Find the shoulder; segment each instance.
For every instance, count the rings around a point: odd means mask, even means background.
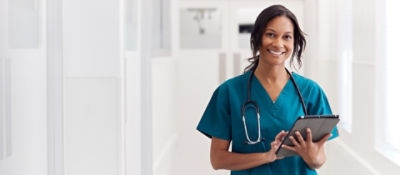
[[[235,91],[245,89],[247,85],[250,74],[250,72],[248,72],[243,74],[242,74],[229,79],[222,83],[218,88],[221,91]]]
[[[302,91],[313,92],[323,91],[319,84],[313,80],[312,80],[308,78],[298,74],[294,72],[292,74],[294,79],[296,82],[298,86]]]
[[[295,73],[293,73],[293,77],[298,85],[307,107],[308,114],[313,115],[321,115],[332,114],[328,99],[325,93],[321,87],[314,81],[308,78],[307,78]]]

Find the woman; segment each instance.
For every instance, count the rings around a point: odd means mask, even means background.
[[[257,18],[251,36],[251,42],[253,57],[248,60],[252,63],[246,69],[244,74],[231,79],[220,85],[215,91],[196,129],[212,139],[211,144],[211,163],[214,169],[225,169],[232,170],[230,174],[252,174],[257,175],[274,174],[285,175],[316,174],[315,170],[323,165],[326,160],[324,145],[327,140],[338,136],[336,126],[333,131],[318,142],[312,142],[311,139],[302,138],[298,133],[297,138],[289,137],[295,146],[284,145],[282,148],[297,152],[299,156],[285,157],[276,157],[275,153],[284,137],[294,122],[299,116],[303,116],[306,112],[311,115],[324,115],[332,113],[326,96],[322,89],[315,82],[295,73],[290,73],[285,67],[285,61],[291,56],[291,65],[295,57],[301,67],[301,56],[306,44],[303,33],[298,24],[296,17],[286,8],[280,5],[274,5],[263,10]],[[255,104],[259,106],[260,125],[257,120]],[[305,107],[301,103],[299,92],[303,96]],[[311,131],[307,129],[307,138],[311,138]],[[251,99],[256,103],[242,104]],[[245,122],[242,117],[242,106],[244,110]],[[228,149],[232,142],[232,152]],[[261,136],[257,135],[260,130]]]

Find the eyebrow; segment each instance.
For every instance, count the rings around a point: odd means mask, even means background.
[[[276,31],[270,28],[268,28],[264,31],[268,31],[269,30],[273,32],[277,32]],[[292,32],[285,32],[285,34],[292,34]]]

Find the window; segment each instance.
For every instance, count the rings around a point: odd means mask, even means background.
[[[172,35],[171,26],[171,19],[171,0],[153,0],[154,4],[153,17],[153,35],[153,49],[155,49],[154,56],[166,56],[171,55],[172,42],[171,33]]]
[[[339,104],[338,108],[341,119],[340,126],[350,133],[352,129],[352,67],[353,63],[352,54],[353,47],[352,46],[352,2],[342,0],[338,2],[339,11],[338,16],[338,53],[339,59],[338,63],[339,91]]]
[[[400,127],[397,126],[400,122],[398,107],[398,102],[400,98],[400,80],[397,75],[400,75],[400,70],[398,67],[400,64],[398,53],[398,43],[400,39],[400,21],[397,19],[400,14],[399,8],[400,6],[400,1],[392,0],[387,0],[381,14],[384,16],[382,34],[383,32],[383,46],[377,53],[381,53],[384,58],[379,65],[377,75],[378,73],[378,83],[382,84],[381,88],[378,87],[377,97],[380,102],[378,111],[382,111],[384,115],[377,115],[379,124],[378,135],[383,135],[382,139],[377,140],[379,150],[388,158],[400,165],[400,137],[398,137],[398,133],[400,133]]]
[[[138,45],[137,41],[138,36],[137,35],[138,31],[137,26],[138,28],[138,16],[137,12],[138,10],[137,6],[137,1],[135,0],[126,0],[125,3],[126,3],[125,8],[125,49],[129,51],[133,51],[137,50],[137,45]]]
[[[39,12],[40,10],[39,1],[25,0],[13,0],[9,2],[8,7],[9,11],[8,12],[8,42],[9,48],[14,49],[26,49],[39,48],[39,32],[40,20],[39,22],[40,17]]]
[[[400,2],[393,0],[387,0],[387,10],[386,37],[386,50],[387,56],[386,69],[385,73],[388,81],[386,81],[387,103],[386,107],[387,113],[387,119],[385,124],[387,127],[385,136],[387,136],[386,141],[396,148],[400,150],[400,139],[395,139],[393,138],[400,138],[396,134],[400,133],[400,129],[398,125],[400,121],[398,109],[398,101],[400,97],[400,82],[398,76],[400,74],[400,70],[398,67],[400,64],[400,60],[398,57],[398,43],[400,40],[400,21],[397,19],[400,14],[398,9],[400,6]]]

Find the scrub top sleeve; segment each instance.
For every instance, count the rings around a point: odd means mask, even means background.
[[[214,92],[210,101],[197,127],[197,131],[198,130],[205,135],[210,138],[215,137],[226,140],[231,140],[231,119],[229,111],[229,99],[228,92],[226,86],[221,85],[221,86],[217,88]]]
[[[311,100],[311,108],[309,108],[309,114],[312,115],[327,115],[332,114],[331,108],[330,107],[329,102],[326,95],[322,89],[317,85],[315,85],[314,93],[313,94]],[[336,125],[331,132],[332,135],[328,140],[338,137],[338,131]]]

